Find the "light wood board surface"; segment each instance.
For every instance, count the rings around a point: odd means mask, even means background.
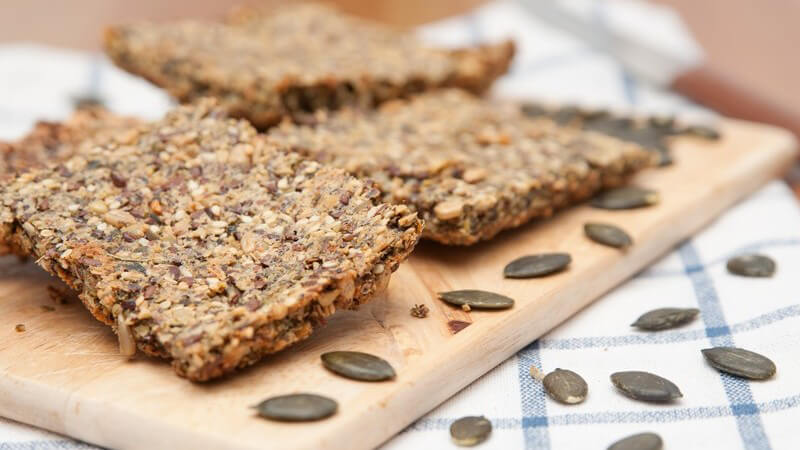
[[[369,448],[381,443],[505,359],[647,265],[784,169],[795,156],[795,143],[789,134],[773,128],[729,120],[723,126],[724,140],[714,143],[684,137],[675,143],[676,166],[646,171],[638,176],[635,184],[660,190],[662,202],[654,207],[630,211],[603,211],[580,206],[549,220],[504,233],[490,242],[464,249],[423,243],[393,277],[386,294],[356,312],[340,312],[308,340],[226,380],[197,385],[175,376],[167,363],[142,357],[129,361],[118,355],[115,334],[92,318],[80,304],[55,305],[56,311],[44,312],[41,305],[53,305],[45,287],[55,282],[31,263],[21,264],[9,257],[0,260],[0,415],[105,446],[116,448],[265,448],[346,449]],[[276,423],[257,418],[248,407],[269,396],[293,392],[314,392],[336,398],[340,411],[327,421],[301,424]],[[395,381],[372,383],[358,382],[337,377],[323,369],[318,355],[333,349],[366,351],[386,358],[399,372]],[[504,280],[501,272],[505,264],[518,256],[547,251],[571,252],[574,260],[567,271],[547,278],[527,280]],[[490,290],[516,298],[514,309],[496,312],[466,312],[444,305],[434,297],[437,291],[469,288]],[[625,253],[587,241],[581,226],[588,220],[605,221],[622,225],[633,237],[636,244]],[[409,308],[416,303],[428,304],[432,313],[425,319],[411,318]],[[448,319],[473,323],[454,336],[447,326]],[[25,324],[26,332],[15,332],[15,324]]]

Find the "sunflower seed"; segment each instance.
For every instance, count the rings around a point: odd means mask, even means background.
[[[766,256],[758,254],[746,254],[730,258],[727,263],[727,269],[730,273],[742,276],[751,277],[770,277],[774,274],[776,267],[776,263],[770,258]]]
[[[639,371],[626,371],[612,374],[610,378],[613,384],[625,395],[633,399],[648,402],[667,402],[682,397],[682,394],[677,386],[669,380],[647,372]]]
[[[329,398],[314,394],[310,394],[301,393],[273,397],[265,400],[254,407],[260,416],[271,420],[297,422],[319,420],[333,415],[336,411],[338,406],[336,402]]]
[[[357,380],[366,381],[381,381],[394,378],[397,375],[391,365],[383,359],[373,355],[361,352],[347,351],[334,351],[322,354],[321,357],[323,364],[328,370],[345,377]]]
[[[657,192],[652,190],[629,186],[606,191],[593,198],[590,203],[595,208],[615,210],[640,208],[650,206],[659,202],[659,196]]]
[[[617,248],[626,248],[632,244],[632,239],[625,231],[615,225],[599,223],[586,223],[584,227],[585,234],[594,241],[601,244]]]
[[[661,450],[663,447],[663,442],[659,435],[651,432],[646,432],[633,435],[622,439],[616,442],[609,447],[608,450]]]
[[[461,306],[466,305],[471,308],[482,309],[504,309],[511,308],[514,304],[514,300],[508,297],[498,294],[486,291],[476,290],[455,290],[457,291],[441,292],[437,294],[441,300],[456,306]]]
[[[640,316],[631,326],[639,328],[643,330],[652,331],[664,330],[681,326],[690,322],[696,318],[700,311],[695,308],[660,308],[648,312]]]
[[[711,366],[723,372],[740,377],[757,380],[762,380],[772,377],[776,371],[776,366],[772,361],[764,356],[757,353],[739,348],[721,347],[717,347],[700,350]]]
[[[450,427],[450,432],[452,439],[456,445],[463,446],[474,446],[486,440],[489,436],[492,430],[491,422],[483,416],[468,416],[459,419],[452,423]]]
[[[576,404],[584,401],[588,392],[588,385],[582,377],[573,371],[561,369],[558,368],[546,375],[542,381],[545,390],[551,398],[561,403],[568,404]]]
[[[507,278],[529,278],[545,276],[565,269],[571,263],[571,256],[566,253],[546,253],[526,256],[516,259],[504,267],[504,276]]]

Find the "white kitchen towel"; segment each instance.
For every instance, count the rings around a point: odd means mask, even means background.
[[[479,449],[602,449],[623,436],[650,430],[663,436],[666,449],[798,449],[794,428],[800,421],[800,359],[797,352],[799,341],[800,295],[794,273],[800,273],[800,209],[791,191],[777,180],[724,214],[708,228],[552,332],[531,344],[386,443],[386,449],[452,449],[448,429],[453,420],[466,415],[485,415],[493,424],[492,436]],[[623,111],[670,113],[693,117],[707,113],[681,98],[640,83],[607,56],[531,16],[512,1],[497,1],[467,14],[420,28],[422,38],[450,46],[513,36],[520,50],[510,73],[498,82],[494,95],[608,107]],[[0,46],[0,138],[14,138],[24,133],[37,119],[62,119],[70,113],[74,97],[93,96],[101,99],[115,111],[149,117],[161,115],[171,104],[167,96],[147,83],[113,68],[107,60],[97,55],[18,44]],[[699,349],[721,345],[736,345],[768,355],[778,365],[778,375],[765,382],[749,382],[717,373],[704,362]],[[607,378],[612,371],[646,369],[676,381],[685,397],[672,405],[640,404],[617,394]],[[582,405],[564,406],[550,400],[529,373],[531,364],[546,372],[562,366],[580,373],[589,383],[589,397]],[[90,446],[0,418],[0,449],[76,449]],[[699,307],[700,318],[684,328],[656,333],[635,332],[628,325],[642,313],[661,306]],[[746,279],[727,274],[724,261],[732,255],[756,251],[768,254],[778,262],[777,274],[771,279]],[[620,8],[597,0],[591,2],[600,27]]]

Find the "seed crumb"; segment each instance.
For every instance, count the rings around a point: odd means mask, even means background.
[[[462,304],[464,305],[461,305],[462,310],[466,312],[470,312],[471,310],[471,309],[470,305],[466,304]]]
[[[543,372],[534,365],[531,365],[529,371],[532,378],[538,380],[538,381],[542,381],[545,375]]]
[[[426,305],[422,304],[415,304],[411,309],[410,313],[412,317],[419,318],[426,318],[429,312],[429,308]]]
[[[461,321],[457,320],[452,320],[448,322],[448,326],[452,334],[456,334],[471,324],[470,322]]]
[[[18,324],[15,326],[15,330],[20,333],[25,331],[26,329],[25,325],[23,324]]]

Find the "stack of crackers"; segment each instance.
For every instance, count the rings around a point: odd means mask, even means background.
[[[514,47],[511,41],[455,50],[430,48],[410,35],[315,4],[299,4],[268,13],[238,8],[224,23],[182,22],[111,27],[104,36],[107,53],[117,65],[162,87],[184,104],[154,123],[116,115],[100,108],[81,109],[63,123],[42,123],[19,142],[0,144],[0,252],[28,257],[75,289],[88,310],[117,333],[123,354],[141,352],[170,360],[177,373],[195,381],[206,381],[239,369],[306,337],[338,309],[358,307],[386,287],[392,272],[407,258],[421,237],[447,244],[470,245],[583,200],[603,189],[623,184],[634,173],[654,163],[652,153],[635,144],[524,114],[518,105],[480,97],[510,66]]]

